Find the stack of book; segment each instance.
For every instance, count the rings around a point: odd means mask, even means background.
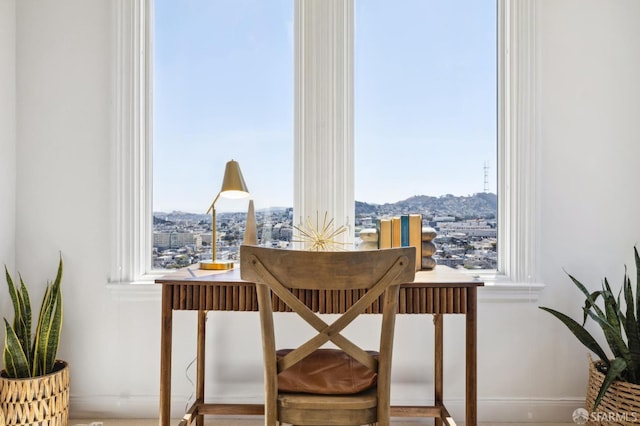
[[[422,259],[422,249],[423,245],[422,228],[422,216],[419,214],[410,214],[389,218],[378,219],[376,225],[378,241],[378,249],[411,246],[416,247],[416,270],[420,270],[423,264]]]

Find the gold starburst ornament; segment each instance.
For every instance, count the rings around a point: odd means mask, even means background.
[[[348,243],[337,241],[336,238],[347,231],[346,226],[341,226],[335,229],[334,219],[327,221],[327,212],[325,212],[322,224],[320,227],[319,216],[317,213],[315,227],[308,216],[305,226],[294,226],[294,229],[299,232],[293,242],[303,243],[307,246],[309,251],[330,251],[345,250],[344,246],[348,245]]]

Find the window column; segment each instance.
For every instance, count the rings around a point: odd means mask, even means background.
[[[334,219],[335,229],[345,225],[348,229],[337,241],[352,242],[355,210],[354,192],[353,91],[353,27],[354,15],[353,0],[296,0],[294,23],[295,62],[294,195],[294,225],[305,226],[308,218],[315,227],[317,216],[321,228],[325,212],[328,220]]]
[[[532,284],[539,278],[536,261],[539,253],[536,238],[536,225],[539,221],[536,205],[537,197],[537,164],[538,152],[536,84],[535,0],[500,0],[499,7],[498,48],[498,106],[498,194],[499,198],[498,213],[498,271],[515,283]]]

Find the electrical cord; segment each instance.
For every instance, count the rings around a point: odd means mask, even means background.
[[[197,354],[187,366],[186,365],[185,372],[185,377],[190,384],[191,386],[192,391],[188,398],[187,399],[185,407],[185,412],[189,409],[191,401],[194,397],[195,393],[195,386],[196,386],[189,373],[190,369],[192,368],[194,364],[197,360]],[[208,312],[206,312],[205,323],[208,321]]]

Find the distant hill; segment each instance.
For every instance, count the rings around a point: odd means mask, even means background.
[[[393,203],[377,204],[373,204],[356,201],[356,217],[369,216],[381,216],[398,214],[419,213],[426,217],[441,216],[453,216],[462,219],[466,219],[483,218],[492,219],[496,217],[497,209],[497,195],[492,193],[479,193],[469,196],[456,196],[449,194],[441,196],[429,196],[423,195],[411,197],[407,199]]]
[[[168,220],[163,219],[155,215],[163,215],[163,213],[154,213],[153,216],[153,225],[170,225],[175,223],[175,222]]]
[[[193,223],[204,221],[211,222],[211,215],[207,214],[200,214],[177,211],[174,211],[169,213],[163,212],[153,212],[154,225],[159,224],[168,224],[175,223],[181,221],[187,221]]]
[[[435,216],[452,216],[462,219],[468,219],[483,218],[492,219],[496,217],[497,209],[497,195],[492,193],[479,193],[469,196],[455,196],[450,194],[439,196],[429,196],[423,195],[411,197],[407,199],[392,203],[376,204],[356,201],[355,211],[357,217],[370,216],[374,217],[413,213],[420,213],[427,218]],[[207,214],[200,214],[177,211],[169,212],[154,212],[154,225],[169,224],[182,221],[211,223],[211,216]],[[286,207],[279,208],[262,209],[258,210],[286,210]]]

